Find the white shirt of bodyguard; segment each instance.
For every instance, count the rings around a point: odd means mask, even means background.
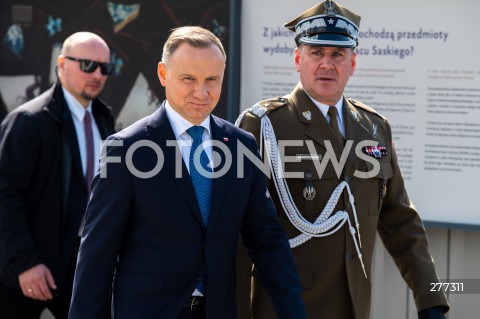
[[[191,147],[194,139],[185,131],[195,125],[188,121],[184,118],[169,105],[167,100],[165,104],[166,114],[168,119],[171,125],[182,155],[183,160],[189,172],[189,159]],[[202,126],[204,130],[202,138],[203,144],[202,144],[207,155],[210,163],[210,167],[212,167],[212,148],[210,122],[210,115],[202,122],[197,126]]]
[[[66,89],[62,88],[67,105],[71,113],[76,133],[81,160],[84,177],[86,176],[87,163],[86,144],[84,124],[85,110],[90,113],[92,130],[93,131],[94,159],[94,174],[97,172],[99,164],[100,152],[102,143],[100,133],[93,116],[92,111],[92,101],[90,100],[86,110]]]

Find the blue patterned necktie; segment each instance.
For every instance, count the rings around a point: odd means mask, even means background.
[[[190,175],[195,191],[197,199],[205,226],[208,226],[208,218],[210,211],[210,206],[212,191],[212,179],[208,176],[204,176],[207,174],[202,174],[202,171],[210,172],[208,157],[204,149],[201,150],[200,158],[195,158],[195,152],[199,146],[201,147],[204,128],[200,126],[193,126],[186,131],[193,139],[192,145],[189,158],[189,163]],[[199,171],[201,166],[204,170]],[[199,159],[201,163],[197,163]]]
[[[212,180],[209,176],[205,176],[202,173],[203,170],[210,172],[208,157],[203,147],[200,156],[195,158],[195,152],[199,146],[201,147],[204,128],[200,126],[193,126],[187,129],[187,133],[193,138],[189,159],[190,178],[194,187],[197,199],[200,209],[203,221],[206,227],[208,224],[208,220],[210,209],[212,190]],[[197,288],[202,294],[205,294],[206,287],[205,282],[205,278],[202,278]],[[197,169],[201,167],[203,168],[202,172]],[[200,163],[197,161],[200,160]]]

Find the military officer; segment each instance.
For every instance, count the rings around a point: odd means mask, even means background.
[[[236,124],[255,135],[263,156],[268,158],[271,170],[269,188],[281,221],[288,234],[304,289],[303,295],[309,318],[346,318],[368,319],[370,315],[371,295],[371,265],[376,231],[395,261],[405,281],[412,290],[420,318],[444,318],[449,306],[444,293],[427,293],[425,282],[439,282],[434,263],[429,252],[426,233],[418,213],[407,195],[392,141],[392,132],[387,119],[363,103],[344,97],[343,92],[349,78],[355,71],[357,38],[360,16],[332,1],[325,1],[305,11],[284,26],[295,33],[295,67],[300,76],[300,82],[289,95],[260,102],[242,114]],[[243,251],[238,258],[238,318],[270,319],[275,317],[269,298],[247,261]],[[247,305],[251,295],[251,308]],[[250,291],[250,274],[253,278]]]

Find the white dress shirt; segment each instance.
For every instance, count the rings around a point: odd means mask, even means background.
[[[91,122],[92,126],[94,147],[94,174],[98,171],[100,152],[102,144],[100,133],[97,126],[92,113],[92,101],[90,101],[88,106],[86,110],[67,90],[62,87],[64,95],[66,102],[71,114],[75,129],[79,148],[82,165],[83,173],[85,177],[86,174],[87,164],[86,143],[84,125],[85,110],[89,112],[92,120]]]
[[[185,164],[189,171],[189,159],[191,146],[193,142],[193,138],[185,131],[194,125],[184,118],[169,105],[167,100],[165,104],[166,114],[168,119],[172,127],[179,147]],[[202,138],[203,144],[202,144],[207,155],[210,163],[210,167],[212,167],[212,150],[210,120],[210,116],[208,116],[203,122],[198,125],[205,128]]]

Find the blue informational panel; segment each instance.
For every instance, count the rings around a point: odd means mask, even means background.
[[[480,176],[480,65],[478,61],[480,42],[475,39],[470,31],[477,20],[480,3],[467,0],[460,0],[454,3],[448,2],[407,0],[398,2],[342,0],[338,2],[362,16],[357,51],[357,68],[346,89],[345,95],[363,102],[390,119],[394,140],[409,195],[419,210],[424,220],[449,225],[457,224],[480,225],[480,213],[477,202],[478,188],[475,182]],[[284,28],[283,24],[319,2],[310,0],[301,1],[271,0],[260,1],[244,0],[242,4],[242,59],[241,108],[245,109],[261,99],[288,94],[299,80],[294,65],[293,54],[295,47],[293,34]]]

